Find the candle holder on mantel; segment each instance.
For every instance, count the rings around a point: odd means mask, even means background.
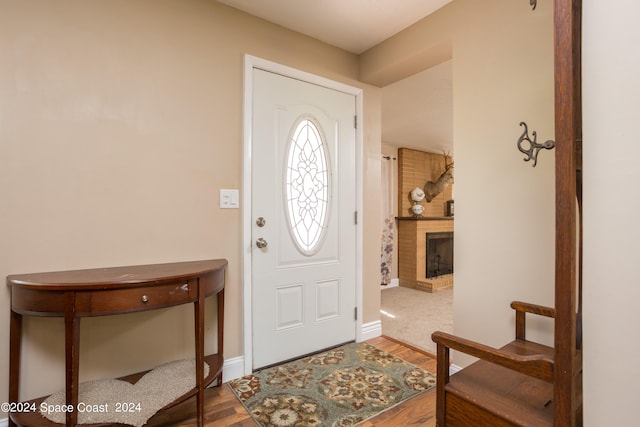
[[[414,204],[411,206],[411,210],[413,213],[413,217],[417,218],[421,217],[424,210],[424,208],[421,204],[421,202],[426,197],[424,192],[421,188],[417,187],[410,192],[410,197]]]

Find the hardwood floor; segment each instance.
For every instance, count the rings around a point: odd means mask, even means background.
[[[435,387],[416,396],[361,424],[362,427],[382,427],[415,426],[435,427]],[[257,425],[226,384],[219,387],[207,389],[205,403],[205,425],[209,427],[253,427]],[[433,356],[386,337],[378,337],[366,342],[403,359],[432,373],[436,373],[436,360]],[[190,400],[158,415],[150,420],[146,427],[191,427],[196,426],[194,401]]]

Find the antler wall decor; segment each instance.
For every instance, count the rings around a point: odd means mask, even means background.
[[[532,165],[534,168],[537,164],[537,157],[539,152],[542,148],[547,149],[553,149],[555,146],[555,141],[551,140],[547,140],[542,144],[537,144],[537,135],[536,131],[532,131],[533,140],[529,137],[527,124],[521,121],[520,126],[524,126],[524,130],[517,142],[518,149],[523,153],[528,156],[523,161],[527,161],[534,160]],[[528,144],[528,149],[524,148]]]
[[[429,181],[424,185],[425,200],[429,202],[434,199],[437,195],[441,193],[453,179],[453,166],[454,164],[449,155],[445,153],[443,153],[445,163],[445,167],[443,172],[435,182]]]

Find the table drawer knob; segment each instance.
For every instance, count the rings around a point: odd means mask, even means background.
[[[149,297],[147,295],[143,295],[141,299],[141,300],[143,303],[147,303],[149,301]]]

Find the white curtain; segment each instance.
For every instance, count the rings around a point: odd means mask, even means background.
[[[394,187],[394,158],[382,157],[381,176],[382,226],[381,251],[381,284],[388,284],[391,280],[391,273],[393,257],[394,229],[394,214],[393,209]]]

